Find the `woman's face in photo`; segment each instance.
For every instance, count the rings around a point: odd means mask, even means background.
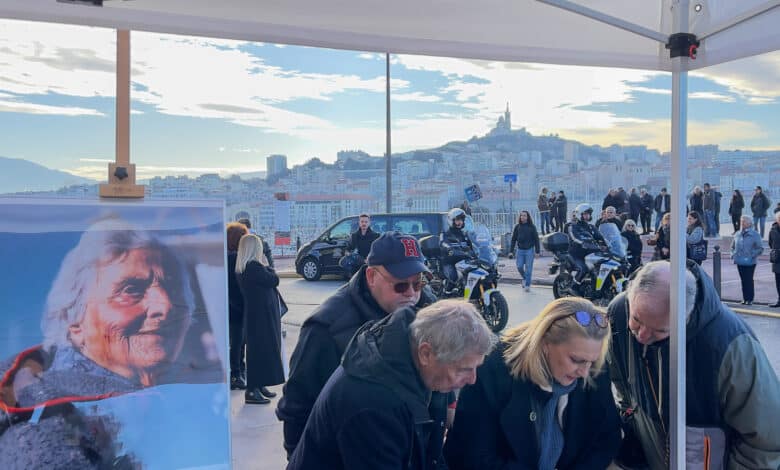
[[[527,223],[528,221],[528,217],[526,213],[525,212],[521,212],[520,215],[520,222],[523,223]]]
[[[70,327],[70,338],[76,348],[81,350],[84,355],[105,368],[128,378],[137,378],[145,385],[151,385],[152,375],[175,360],[179,353],[190,321],[187,303],[181,292],[181,280],[173,278],[178,275],[178,269],[171,267],[166,272],[163,253],[152,249],[134,249],[112,261],[97,267],[95,283],[86,291],[86,310],[81,323]]]
[[[692,225],[696,223],[696,218],[693,216],[689,214],[687,217],[687,223],[689,226]]]

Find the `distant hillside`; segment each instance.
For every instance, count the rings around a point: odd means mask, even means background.
[[[78,184],[94,184],[96,181],[71,174],[63,171],[53,170],[27,160],[19,159],[0,157],[0,194],[27,191],[44,191],[55,190],[66,186]]]

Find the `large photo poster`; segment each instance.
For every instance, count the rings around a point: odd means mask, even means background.
[[[179,203],[148,201],[114,202],[41,199],[0,199],[0,450],[0,468],[125,468],[129,469],[226,468],[230,466],[229,391],[227,382],[226,281],[223,203],[210,201]]]

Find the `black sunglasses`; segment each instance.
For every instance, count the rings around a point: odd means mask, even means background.
[[[393,283],[393,289],[395,293],[401,294],[405,293],[409,289],[410,285],[414,291],[418,292],[427,284],[427,280],[421,272],[418,279],[412,282],[406,281],[401,282]],[[393,282],[392,280],[379,270],[374,270],[377,272],[387,281]]]
[[[585,327],[589,326],[593,320],[600,328],[607,328],[607,320],[605,315],[601,313],[592,313],[584,311],[576,311],[573,315],[579,324]]]

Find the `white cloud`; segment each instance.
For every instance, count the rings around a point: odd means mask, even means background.
[[[738,95],[751,104],[767,104],[776,103],[780,94],[780,56],[780,51],[774,52],[722,64],[693,72],[690,75],[706,78],[718,84],[728,88],[730,92]]]
[[[420,92],[406,93],[391,93],[391,100],[395,101],[404,102],[426,102],[430,103],[435,102],[439,102],[442,100],[440,97],[433,95],[428,95]]]
[[[737,101],[734,97],[722,93],[712,92],[693,92],[688,95],[690,99],[701,99],[718,101],[727,103],[731,103]]]
[[[671,147],[671,121],[666,119],[623,122],[611,128],[567,129],[560,129],[560,135],[564,138],[578,140],[589,145],[597,144],[607,146],[612,144],[633,145],[640,143],[662,151],[668,151]],[[705,121],[688,120],[688,145],[711,144],[716,141],[721,149],[738,148],[745,149],[752,148],[744,142],[759,141],[768,137],[769,133],[757,123],[749,121],[732,119],[714,121]]]
[[[14,101],[0,100],[0,112],[5,112],[20,113],[42,115],[77,116],[105,116],[105,114],[97,110],[77,107],[67,107],[46,105]]]
[[[650,88],[648,87],[634,86],[630,88],[635,92],[638,92],[651,94],[670,95],[672,94],[672,90],[670,89]]]

